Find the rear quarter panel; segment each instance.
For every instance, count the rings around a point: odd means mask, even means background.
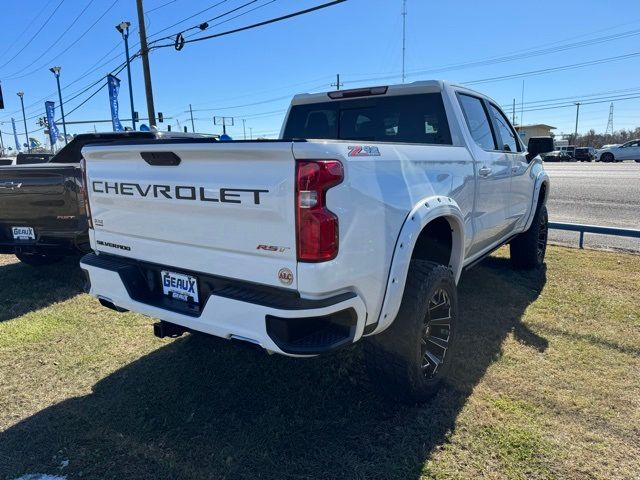
[[[298,159],[339,159],[345,167],[345,180],[327,192],[327,207],[339,217],[340,243],[338,256],[332,261],[321,263],[297,263],[298,289],[303,296],[313,298],[349,290],[357,292],[367,304],[368,323],[375,323],[378,319],[384,296],[392,257],[401,228],[408,214],[422,199],[435,195],[450,196],[459,205],[465,222],[465,247],[469,246],[473,229],[471,227],[474,196],[474,167],[472,158],[465,147],[387,144],[381,143],[369,144],[378,147],[381,156],[367,157],[349,157],[349,146],[358,145],[358,142],[330,141],[315,141],[293,144],[294,156]]]

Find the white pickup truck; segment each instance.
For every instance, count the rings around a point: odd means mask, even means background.
[[[254,343],[271,352],[295,356],[317,355],[368,337],[364,351],[374,380],[383,392],[401,401],[418,402],[430,397],[448,373],[458,315],[456,286],[462,271],[507,242],[516,267],[535,268],[543,264],[547,237],[546,200],[550,184],[538,154],[554,149],[551,139],[539,139],[527,151],[496,102],[467,88],[439,81],[298,95],[292,101],[279,140],[223,142],[207,139],[131,140],[83,148],[91,247],[95,252],[82,257],[81,266],[88,276],[88,291],[106,306],[119,311],[130,310],[161,319],[155,326],[156,336],[177,336],[189,330]]]

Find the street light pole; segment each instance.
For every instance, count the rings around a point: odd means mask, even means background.
[[[23,98],[24,94],[23,90],[16,93],[20,98],[23,117],[24,127],[25,131],[25,135],[27,147],[28,152],[30,153],[30,145],[28,135],[27,127],[26,118]]]
[[[55,66],[50,68],[50,70],[56,78],[59,97],[60,108],[61,112],[63,129],[65,144],[67,144],[67,135],[65,119],[61,91],[60,82],[60,78],[59,80],[61,68],[60,66]]]
[[[244,119],[242,119],[243,125],[243,139],[246,140],[246,120]]]
[[[136,127],[134,109],[134,104],[131,75],[130,61],[128,41],[130,22],[124,21],[117,25],[116,24],[116,29],[121,33],[124,40],[125,47],[126,61],[128,80],[129,91],[131,112],[132,124],[133,131]]]

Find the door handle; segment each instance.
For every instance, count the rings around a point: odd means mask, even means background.
[[[492,168],[485,166],[481,167],[478,172],[480,176],[486,177],[490,175],[492,171]]]

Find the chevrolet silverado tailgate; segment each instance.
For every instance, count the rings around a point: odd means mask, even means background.
[[[79,181],[80,177],[78,165],[45,164],[41,165],[9,167],[0,167],[0,241],[12,241],[12,227],[25,227],[34,229],[37,238],[42,231],[53,230],[63,230],[67,228],[75,229],[77,222],[84,220],[79,216],[80,210],[78,195],[80,190]]]
[[[181,271],[197,272],[281,287],[295,288],[295,281],[287,273],[295,272],[296,264],[294,198],[295,165],[290,142],[189,142],[168,140],[163,142],[88,146],[83,149],[94,229],[90,232],[94,249],[100,252],[128,257]]]

